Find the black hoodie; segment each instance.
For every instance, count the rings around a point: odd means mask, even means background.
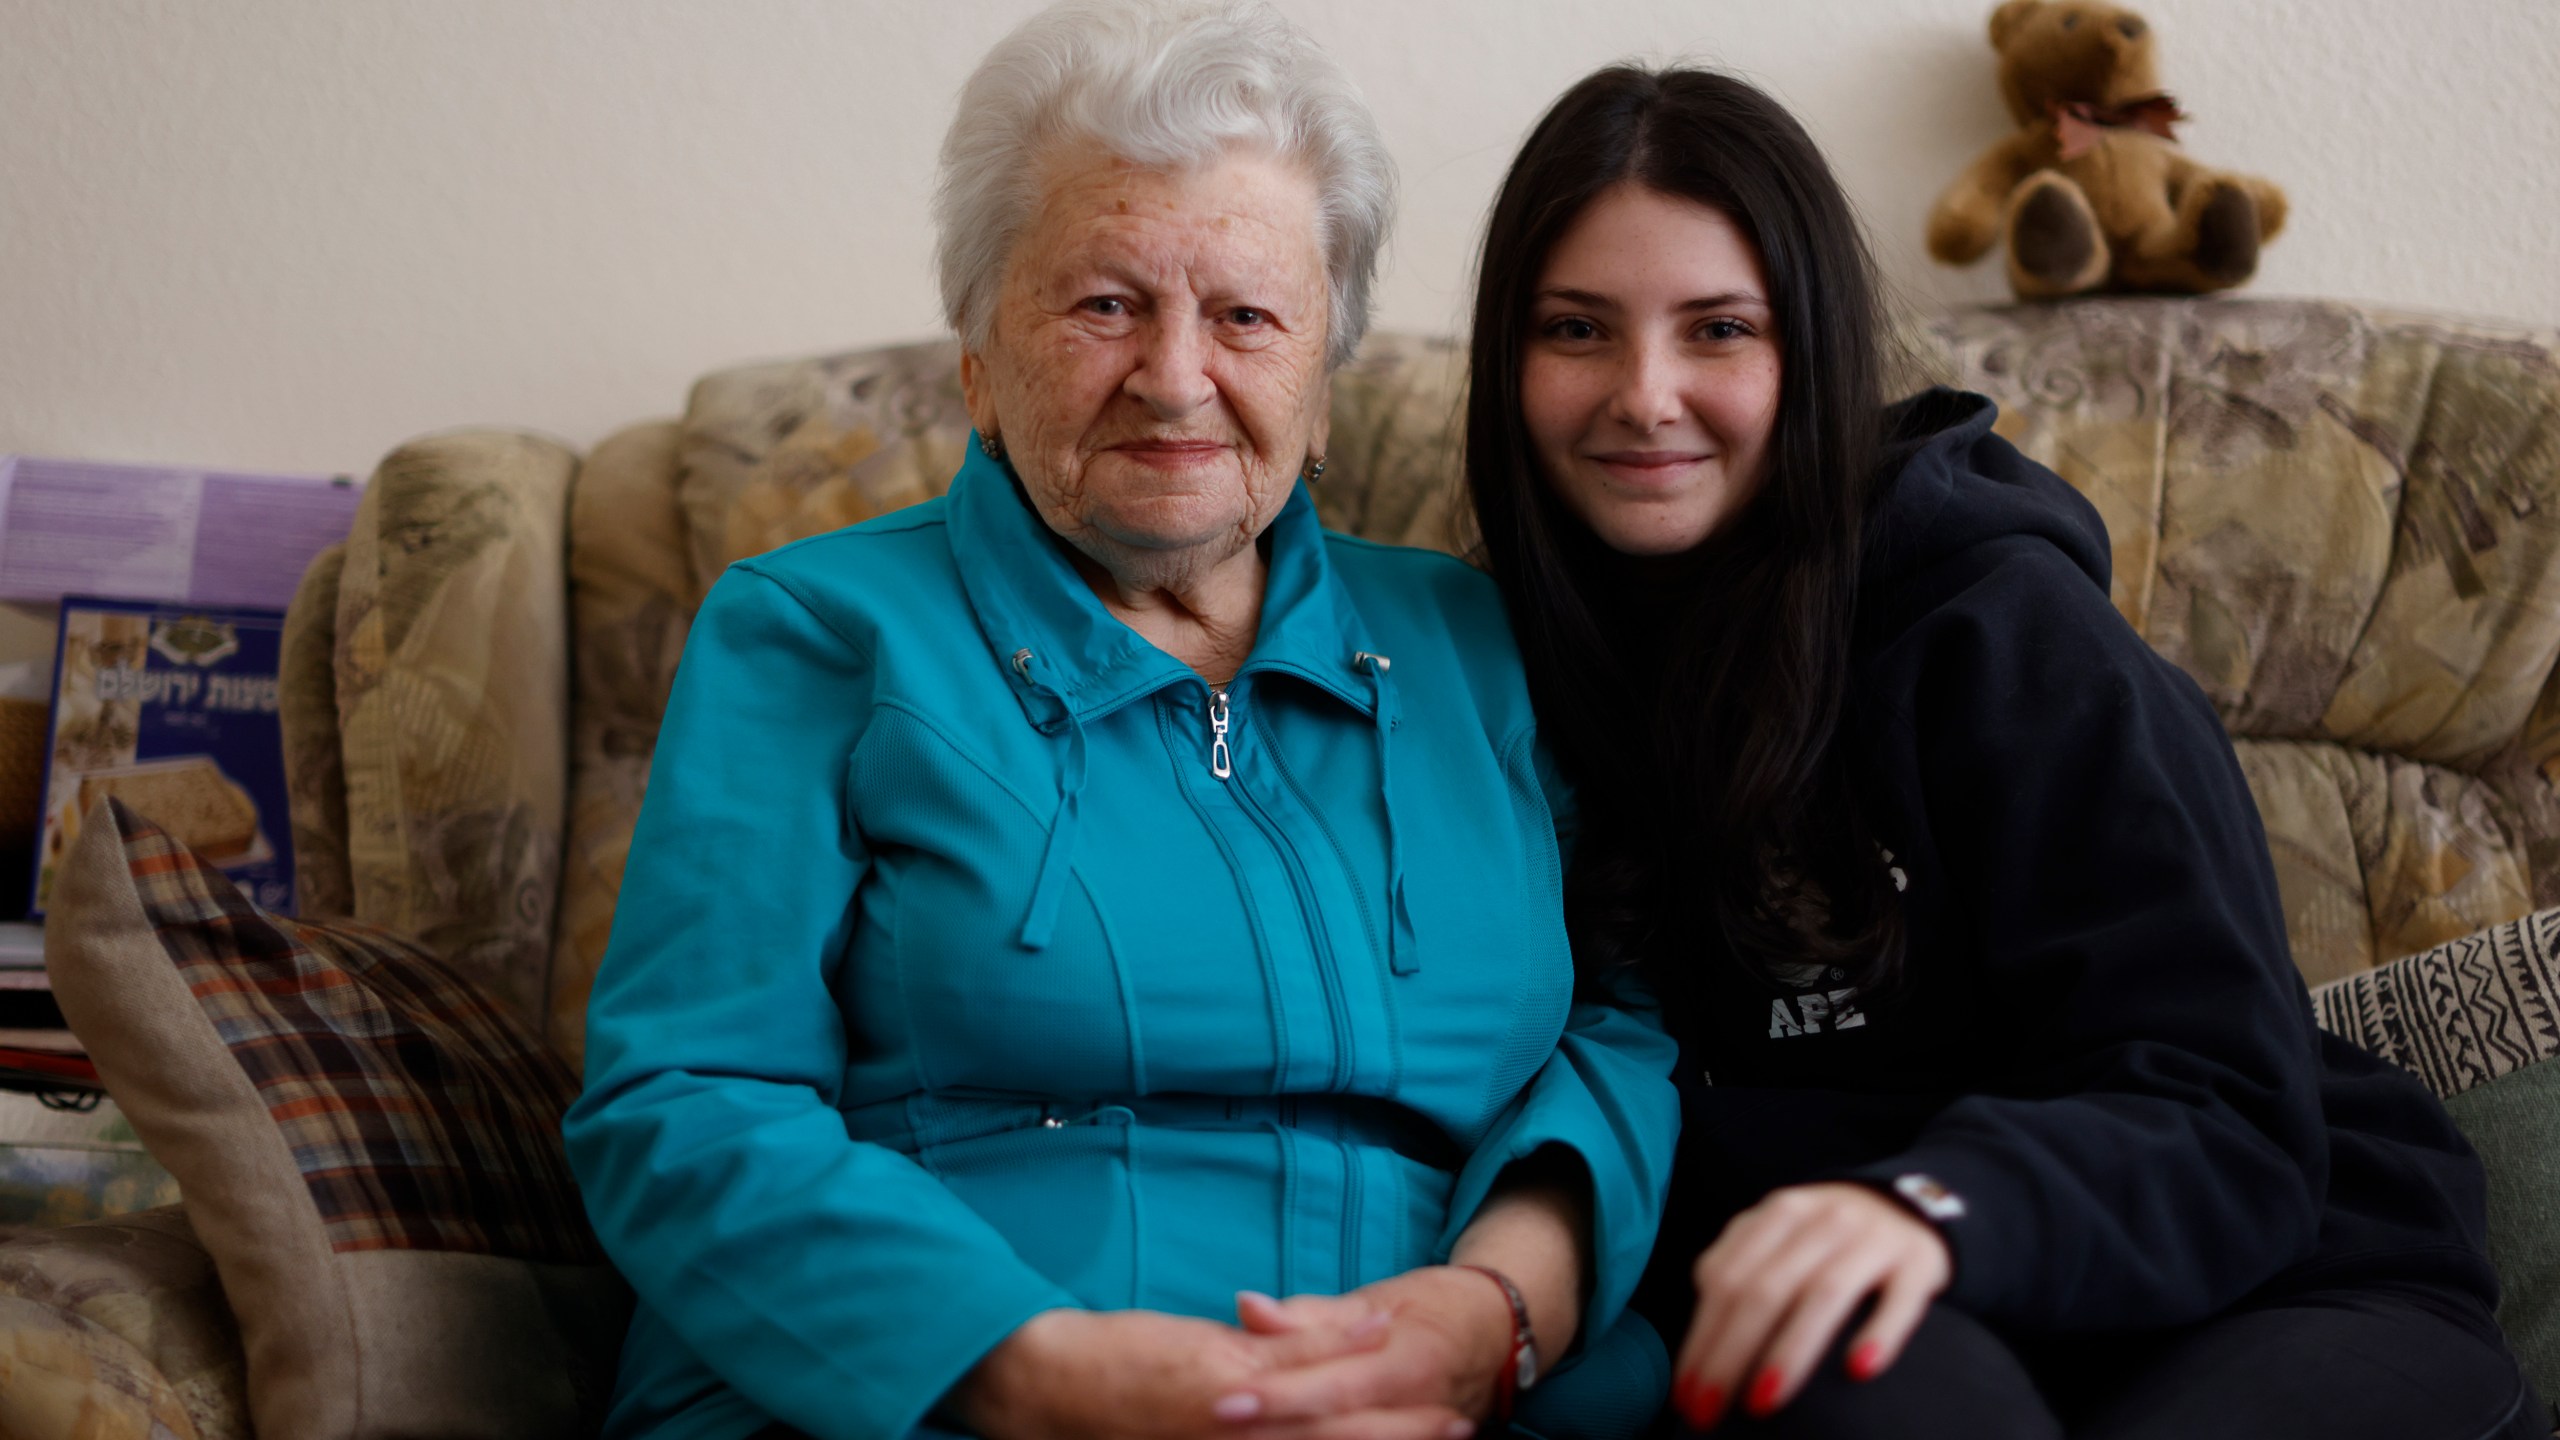
[[[1688,1322],[1690,1262],[1731,1216],[1777,1186],[1845,1178],[1898,1194],[1938,1224],[1955,1258],[1948,1303],[2005,1328],[2052,1332],[2151,1330],[2197,1322],[2268,1286],[2393,1283],[2452,1289],[2494,1305],[2480,1166],[2439,1105],[2413,1078],[2316,1029],[2291,955],[2264,832],[2230,742],[2204,694],[2130,628],[2108,601],[2109,547],[2097,513],[2073,488],[1992,433],[1994,406],[1982,397],[1935,389],[1892,410],[1898,469],[1863,563],[1847,737],[1908,923],[1904,980],[1863,998],[1823,974],[1777,989],[1723,958],[1683,1042],[1687,1133],[1647,1309],[1675,1340]]]

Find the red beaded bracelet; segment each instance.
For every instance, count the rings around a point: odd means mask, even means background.
[[[1514,1282],[1497,1270],[1482,1265],[1464,1264],[1456,1267],[1471,1270],[1492,1279],[1502,1290],[1512,1316],[1512,1341],[1495,1382],[1493,1421],[1507,1423],[1513,1416],[1518,1393],[1535,1384],[1539,1373],[1539,1360],[1526,1300]]]

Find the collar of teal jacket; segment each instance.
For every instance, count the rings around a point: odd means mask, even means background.
[[[1073,566],[1066,545],[1028,503],[1009,464],[988,459],[973,433],[964,463],[950,487],[946,520],[955,561],[981,629],[1012,678],[1027,717],[1045,733],[1056,733],[1067,714],[1088,723],[1140,697],[1198,675],[1112,615]],[[1331,694],[1365,715],[1373,714],[1377,698],[1357,657],[1372,651],[1356,609],[1334,575],[1311,498],[1300,484],[1267,531],[1267,580],[1259,631],[1243,673],[1284,671]]]
[[[989,458],[973,432],[946,501],[946,526],[957,569],[978,623],[1030,724],[1064,744],[1059,801],[1020,936],[1025,949],[1046,948],[1072,862],[1086,768],[1086,726],[1137,699],[1199,676],[1112,615],[1073,566],[1065,544],[1028,504],[1009,465]],[[1390,768],[1397,709],[1389,678],[1391,660],[1373,650],[1358,612],[1332,568],[1312,499],[1301,483],[1266,532],[1266,589],[1256,642],[1240,674],[1286,673],[1334,697],[1369,721],[1376,737],[1389,844],[1390,968],[1408,973],[1418,956],[1410,939]]]

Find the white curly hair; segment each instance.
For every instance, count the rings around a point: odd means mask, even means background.
[[[1395,207],[1396,173],[1371,113],[1347,74],[1299,28],[1259,0],[1066,0],[1031,17],[992,48],[962,89],[956,117],[943,142],[933,206],[939,286],[946,319],[971,351],[984,352],[1010,251],[1038,201],[1044,160],[1060,144],[1090,143],[1129,163],[1170,172],[1209,163],[1242,145],[1303,164],[1318,185],[1320,238],[1330,291],[1329,368],[1353,356],[1365,334],[1376,264]]]

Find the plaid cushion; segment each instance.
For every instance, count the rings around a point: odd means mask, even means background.
[[[2560,1053],[2560,909],[2547,909],[2315,989],[2311,994],[2319,1025],[2414,1073],[2441,1097],[2448,1099]]]
[[[179,1183],[189,1224],[212,1258],[239,1328],[253,1425],[261,1440],[410,1440],[428,1434],[518,1440],[594,1435],[604,1410],[629,1309],[629,1293],[593,1241],[562,1153],[558,1122],[576,1087],[571,1075],[496,998],[414,942],[361,924],[300,922],[263,913],[171,836],[119,804],[94,809],[61,868],[46,961],[63,1010],[137,1134]]]
[[[560,1118],[578,1087],[563,1063],[533,1042],[497,1004],[414,943],[356,922],[304,923],[268,914],[246,900],[229,879],[162,830],[114,802],[135,887],[166,952],[285,1137],[336,1251],[403,1248],[461,1251],[573,1263],[597,1263],[603,1258],[578,1202],[558,1139]]]

